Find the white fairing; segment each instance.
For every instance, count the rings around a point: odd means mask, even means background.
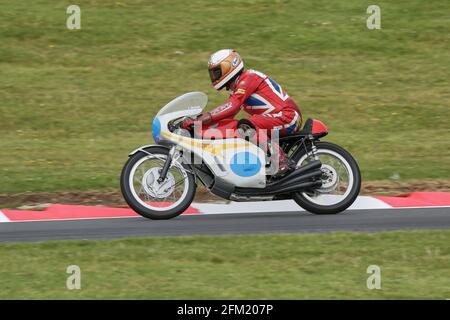
[[[193,116],[201,113],[207,102],[207,96],[200,92],[192,92],[181,96],[175,99],[162,108],[155,118],[153,128],[153,133],[159,130],[158,140],[169,141],[181,147],[185,150],[192,153],[196,156],[198,163],[202,160],[210,169],[214,174],[238,187],[243,187],[264,188],[266,181],[266,174],[265,169],[266,157],[264,151],[255,145],[243,139],[238,138],[228,139],[218,139],[214,140],[191,138],[175,134],[168,130],[168,122],[172,120],[185,116]],[[155,123],[158,123],[159,128],[155,130]]]

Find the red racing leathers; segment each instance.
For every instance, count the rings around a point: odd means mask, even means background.
[[[221,127],[221,121],[227,128],[231,124],[228,120],[220,121],[226,119],[231,119],[242,109],[251,115],[244,119],[249,121],[255,128],[261,140],[266,140],[260,135],[261,129],[266,129],[268,137],[270,134],[270,130],[279,130],[280,136],[300,130],[302,121],[301,112],[296,104],[281,87],[279,84],[263,73],[253,70],[244,70],[230,86],[231,93],[229,99],[224,104],[219,106],[208,113],[202,116],[199,120],[203,121],[203,128],[208,127]],[[237,125],[237,121],[233,122]]]

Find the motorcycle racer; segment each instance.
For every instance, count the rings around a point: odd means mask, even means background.
[[[231,119],[242,109],[250,115],[237,122],[237,132],[245,136],[251,130],[257,133],[253,136],[265,150],[272,130],[277,130],[281,136],[298,131],[302,123],[302,116],[299,108],[292,98],[284,91],[280,85],[264,73],[254,70],[246,70],[242,59],[236,51],[231,49],[224,49],[216,52],[210,56],[208,67],[211,83],[217,91],[226,88],[230,93],[228,100],[223,104],[194,120],[189,118],[183,121],[182,128],[189,129],[197,121],[201,121],[203,126],[220,126],[222,120]],[[293,167],[287,157],[277,144],[271,144],[278,156],[278,170],[277,175],[282,175]]]

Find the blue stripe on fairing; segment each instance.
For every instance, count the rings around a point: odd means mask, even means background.
[[[258,99],[252,96],[250,96],[245,100],[245,104],[249,106],[261,106],[266,105],[265,103]]]
[[[157,118],[159,117],[155,117],[152,124],[152,134],[155,142],[158,143],[159,139],[160,139],[161,125],[160,120]]]

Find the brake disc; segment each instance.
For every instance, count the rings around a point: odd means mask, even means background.
[[[335,169],[331,166],[327,164],[322,164],[321,171],[323,172],[322,177],[322,186],[318,189],[316,189],[317,192],[324,193],[329,193],[335,190],[339,183],[339,176]]]
[[[142,185],[144,189],[147,194],[154,198],[162,199],[167,197],[174,191],[175,187],[175,180],[173,174],[167,171],[166,179],[162,182],[158,182],[162,168],[155,167],[147,171],[143,176],[142,181]]]

